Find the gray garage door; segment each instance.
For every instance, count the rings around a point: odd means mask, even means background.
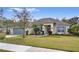
[[[21,28],[14,28],[13,30],[13,34],[18,35],[20,35],[24,33],[23,29]]]

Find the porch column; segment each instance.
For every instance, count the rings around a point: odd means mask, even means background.
[[[69,26],[66,26],[66,29],[65,34],[70,34],[68,32]]]
[[[10,34],[13,34],[13,28],[10,29]]]
[[[42,29],[43,32],[44,30],[44,34],[48,34],[47,33],[45,26],[43,24]]]

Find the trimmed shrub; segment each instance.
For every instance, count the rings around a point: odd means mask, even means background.
[[[38,35],[40,30],[38,27],[35,27],[34,29],[35,35]]]

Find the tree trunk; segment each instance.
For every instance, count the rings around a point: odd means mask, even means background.
[[[25,38],[25,28],[23,28],[23,33],[24,31],[23,35],[23,38]]]
[[[23,26],[23,30],[24,34],[23,32],[23,37],[24,39],[26,34],[25,31],[26,25],[25,20],[25,18],[23,24],[24,24]]]

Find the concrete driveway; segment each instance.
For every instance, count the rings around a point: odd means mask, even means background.
[[[19,45],[6,43],[1,43],[0,41],[0,49],[8,50],[12,51],[21,52],[66,52],[64,51],[63,51],[51,49],[42,48],[29,46]]]

